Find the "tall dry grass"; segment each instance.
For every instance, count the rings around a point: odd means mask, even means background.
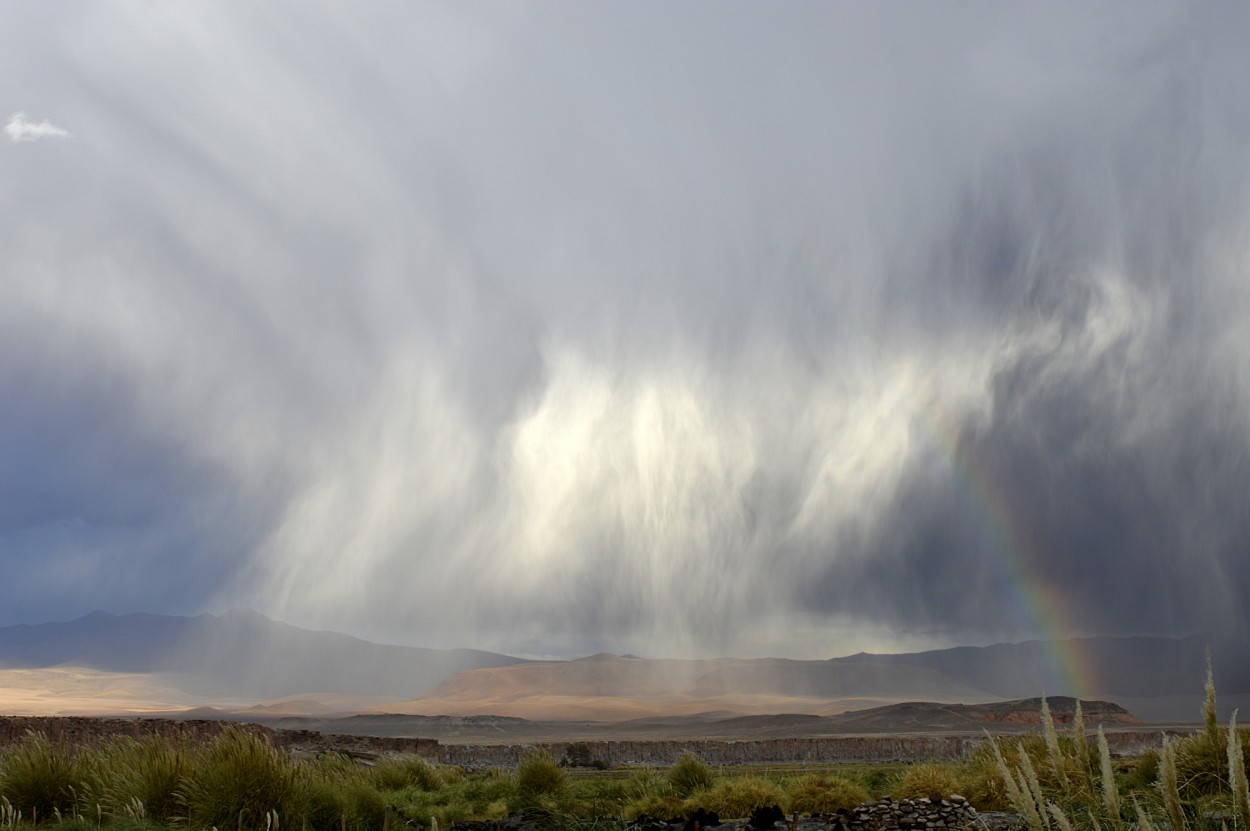
[[[1097,733],[1097,772],[1092,772],[1082,715],[1078,707],[1070,741],[1056,732],[1048,707],[1042,704],[1044,755],[1021,741],[989,738],[1007,804],[1023,816],[1031,831],[1124,831],[1132,826],[1143,831],[1189,831],[1206,827],[1232,831],[1250,831],[1250,792],[1246,773],[1247,735],[1237,729],[1235,712],[1225,730],[1218,725],[1214,684],[1208,661],[1201,731],[1182,737],[1164,736],[1158,753],[1139,763],[1133,775],[1118,777],[1102,726]]]

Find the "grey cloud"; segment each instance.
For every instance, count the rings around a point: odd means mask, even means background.
[[[7,9],[11,62],[51,54],[27,86],[79,135],[33,166],[0,156],[13,187],[0,200],[5,248],[3,392],[25,403],[4,421],[5,561],[38,584],[45,609],[141,608],[144,592],[186,612],[243,605],[300,622],[433,646],[470,645],[534,652],[768,652],[799,655],[1037,634],[1038,621],[1018,609],[1019,578],[967,477],[974,464],[1024,540],[1024,578],[1048,585],[1079,632],[1178,632],[1239,625],[1244,550],[1250,296],[1245,289],[1250,62],[1239,45],[1247,14],[1238,4],[968,5],[900,9],[839,4],[764,14],[750,6],[612,7],[554,4],[527,16],[497,7],[376,5],[357,15],[329,6],[169,8],[142,20],[128,7],[77,6],[67,26],[51,26],[35,10]],[[1220,581],[1230,592],[1193,609],[1204,587]]]

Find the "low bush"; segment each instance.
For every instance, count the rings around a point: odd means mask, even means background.
[[[380,758],[370,771],[371,782],[379,789],[385,791],[401,790],[408,787],[415,787],[424,791],[436,791],[443,787],[444,781],[438,769],[419,756],[392,756]]]
[[[109,831],[166,831],[172,825],[159,823],[150,819],[140,818],[125,813],[115,816],[108,824]]]
[[[30,732],[19,742],[5,749],[0,756],[0,794],[29,820],[51,819],[55,811],[70,817],[86,804],[82,801],[91,785],[94,775],[88,755],[76,750],[55,749],[44,735]]]
[[[306,792],[304,822],[309,831],[340,831],[345,826],[355,829],[356,825],[348,815],[351,810],[346,792],[346,786],[343,781],[324,777],[313,777]]]
[[[346,784],[343,788],[343,795],[347,809],[346,815],[352,819],[349,828],[353,828],[357,831],[367,831],[383,827],[387,804],[385,796],[365,782],[359,781]]]
[[[183,809],[179,794],[191,771],[190,750],[183,745],[157,736],[138,740],[127,737],[116,737],[103,743],[97,750],[95,766],[99,783],[97,797],[100,804],[115,817],[124,813],[135,819],[144,818],[159,822],[166,822],[182,815]]]
[[[888,794],[892,789],[899,777],[894,771],[881,768],[869,768],[858,772],[854,779],[873,797],[878,797]]]
[[[292,827],[299,827],[308,806],[309,784],[303,768],[288,754],[275,749],[265,737],[231,726],[206,746],[194,761],[193,771],[179,791],[193,825],[231,829],[238,827],[264,828],[270,811],[276,811],[282,823]]]
[[[871,799],[869,793],[858,784],[844,777],[821,775],[813,775],[799,778],[793,782],[787,790],[789,811],[811,815],[830,814],[842,809],[849,810]]]
[[[684,801],[683,808],[687,815],[699,809],[719,814],[724,819],[749,817],[756,808],[778,805],[785,807],[786,797],[779,785],[772,781],[755,776],[721,780],[709,788],[695,792]]]
[[[449,804],[453,802],[460,802],[468,806],[472,815],[479,815],[486,811],[488,806],[500,804],[506,805],[518,801],[515,777],[507,771],[492,768],[481,772],[470,774],[436,794],[430,794],[439,798],[435,799],[423,797],[424,804]]]
[[[713,776],[705,764],[693,753],[689,751],[684,751],[670,768],[667,774],[667,778],[677,795],[687,796],[699,790],[705,789],[711,786],[713,782]]]
[[[985,742],[975,749],[958,768],[959,793],[967,798],[972,806],[981,811],[1011,811],[1011,805],[1006,786],[996,762],[991,742]]]
[[[685,811],[682,798],[671,793],[667,794],[652,793],[637,797],[625,805],[622,815],[624,819],[631,821],[644,816],[664,820],[676,820],[684,817]]]
[[[546,750],[531,750],[524,755],[517,769],[516,776],[516,787],[520,796],[530,798],[558,794],[566,785],[567,775]]]
[[[892,797],[899,799],[915,799],[929,796],[934,793],[938,793],[944,798],[952,793],[959,792],[959,782],[952,767],[948,765],[930,762],[914,764],[908,767],[892,790]]]

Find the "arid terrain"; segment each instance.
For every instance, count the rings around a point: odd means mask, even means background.
[[[653,717],[620,721],[534,720],[493,716],[416,716],[397,714],[361,715],[344,718],[297,718],[261,719],[261,723],[274,728],[354,735],[427,737],[450,743],[481,742],[515,743],[590,740],[635,740],[662,741],[693,739],[737,741],[865,735],[979,734],[985,730],[1008,733],[1039,728],[1041,707],[1040,698],[975,705],[910,702],[847,712],[836,715],[784,714],[733,716],[709,712],[691,715]],[[1086,724],[1136,730],[1142,722],[1122,707],[1108,702],[1083,702]],[[1071,720],[1075,701],[1063,697],[1049,703],[1056,723]]]
[[[152,716],[230,718],[246,721],[306,720],[301,726],[373,724],[400,735],[443,735],[443,729],[483,740],[500,733],[563,736],[574,730],[589,734],[743,736],[968,729],[966,707],[1071,693],[1072,680],[1055,674],[1050,659],[1057,650],[1082,657],[1084,699],[1115,702],[1146,723],[1194,723],[1200,716],[1207,641],[1199,638],[1097,638],[956,648],[909,654],[858,654],[824,660],[764,658],[656,659],[600,654],[573,660],[537,661],[475,650],[435,650],[376,644],[338,633],[309,631],[247,612],[189,618],[154,615],[114,615],[98,612],[73,621],[0,628],[0,715]],[[1216,642],[1212,649],[1222,712],[1250,705],[1250,680],[1238,642]],[[913,701],[942,705],[943,725],[930,724],[936,713],[915,711]]]

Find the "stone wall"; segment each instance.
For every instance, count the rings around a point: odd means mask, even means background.
[[[973,827],[978,813],[961,795],[950,795],[949,800],[938,793],[927,798],[895,800],[888,798],[863,804],[852,811],[845,821],[846,831],[931,831],[945,829],[965,829]]]

